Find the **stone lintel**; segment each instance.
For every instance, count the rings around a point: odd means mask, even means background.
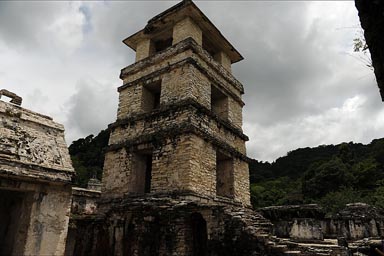
[[[232,125],[231,123],[220,118],[207,108],[196,101],[191,99],[187,99],[189,100],[185,100],[160,107],[159,109],[148,113],[140,113],[127,118],[118,120],[108,126],[109,129],[113,129],[116,127],[127,125],[134,122],[141,120],[156,118],[161,116],[165,117],[169,115],[170,112],[175,113],[173,112],[181,111],[185,109],[192,109],[203,115],[205,115],[214,120],[232,133],[247,142],[250,139],[240,129]]]
[[[5,96],[11,98],[10,104],[11,103],[12,103],[16,105],[20,106],[22,102],[22,98],[14,93],[9,91],[5,89],[1,89],[0,92],[0,100],[2,96]]]
[[[199,61],[204,61],[214,72],[218,74],[235,88],[240,91],[241,94],[244,94],[244,89],[242,84],[233,76],[231,72],[222,65],[215,60],[200,46],[191,38],[188,38],[172,46],[162,52],[141,60],[122,69],[120,75],[120,79],[123,79],[140,71],[147,67],[154,65],[165,60],[166,59],[188,50],[192,50],[199,58],[191,58],[195,60],[192,64],[194,64],[201,71],[208,76],[211,80],[215,81],[214,77],[211,76],[206,70],[206,68],[202,67]],[[167,69],[160,69],[164,72],[169,72],[170,68],[175,68],[176,63],[170,63]],[[124,84],[117,89],[121,90],[126,87]],[[154,74],[160,70],[153,72]],[[189,57],[184,60],[190,59]]]
[[[77,196],[87,197],[94,198],[99,198],[101,195],[101,191],[99,191],[88,189],[77,187],[72,187],[72,195]]]
[[[72,178],[74,174],[73,170],[67,170],[65,169],[61,170],[53,169],[31,164],[26,164],[19,162],[10,161],[2,159],[0,159],[0,177],[4,177],[8,178],[13,177],[18,179],[29,180],[45,182],[62,183],[72,183]]]

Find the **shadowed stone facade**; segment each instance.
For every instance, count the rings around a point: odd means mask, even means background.
[[[242,108],[244,104],[241,97],[244,92],[242,86],[231,73],[231,63],[241,60],[241,56],[210,22],[204,21],[204,16],[192,2],[185,1],[150,20],[145,29],[124,40],[126,44],[136,51],[137,62],[123,69],[120,76],[124,83],[119,89],[119,105],[116,122],[110,125],[111,134],[105,160],[103,179],[103,197],[133,195],[175,193],[183,197],[192,195],[212,201],[219,200],[250,206],[249,176],[245,145],[248,138],[242,133]]]
[[[5,90],[0,90],[0,94],[11,98],[10,104],[0,100],[0,225],[0,255],[63,255],[64,251],[70,212],[71,196],[71,179],[74,174],[64,137],[64,129],[62,125],[56,123],[50,118],[25,109],[20,107],[22,98]]]

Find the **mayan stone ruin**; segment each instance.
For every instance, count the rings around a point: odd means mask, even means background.
[[[0,216],[0,255],[63,255],[65,248],[71,203],[71,179],[74,174],[64,137],[64,127],[54,122],[51,118],[25,109],[21,107],[22,99],[15,94],[5,90],[0,90],[0,98],[5,96],[11,99],[9,103],[0,100],[0,116],[1,120],[0,127]]]
[[[71,220],[67,245],[67,253],[77,255],[101,254],[110,255],[245,255],[264,250],[264,238],[268,236],[270,222],[250,209],[249,175],[245,144],[248,139],[242,132],[243,85],[231,74],[231,64],[240,61],[242,57],[198,8],[190,1],[183,1],[150,20],[144,29],[125,39],[124,43],[136,51],[136,62],[122,70],[120,77],[124,83],[119,88],[119,104],[116,122],[109,126],[111,134],[106,151],[101,195],[95,212],[91,214],[80,214]],[[242,235],[249,238],[243,240]]]
[[[143,29],[122,41],[137,53],[135,63],[123,68],[120,75],[123,85],[118,88],[119,102],[116,121],[109,125],[110,139],[106,149],[102,182],[91,177],[86,188],[73,187],[74,172],[64,137],[64,127],[46,116],[21,108],[22,98],[6,90],[0,90],[0,205],[0,255],[122,255],[126,256],[179,255],[185,256],[288,255],[308,256],[313,255],[343,256],[356,255],[375,255],[384,235],[384,212],[366,204],[350,204],[336,215],[328,216],[318,204],[265,207],[254,212],[250,201],[249,174],[245,143],[249,139],[242,131],[243,86],[232,74],[231,65],[243,59],[241,55],[191,0],[184,0],[151,19]]]

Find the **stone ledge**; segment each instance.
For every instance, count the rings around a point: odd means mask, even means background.
[[[154,133],[140,136],[136,139],[130,140],[120,143],[110,145],[106,148],[106,152],[115,151],[122,148],[131,148],[138,145],[143,144],[150,143],[156,148],[162,145],[164,140],[168,138],[176,137],[181,135],[194,134],[201,137],[206,140],[210,141],[213,145],[227,152],[231,155],[249,163],[251,159],[223,141],[221,141],[210,135],[201,129],[191,124],[183,124],[179,125],[174,125],[166,129],[162,129]]]
[[[103,195],[98,202],[99,205],[108,204],[118,204],[122,205],[127,204],[134,202],[155,203],[162,202],[166,202],[171,203],[178,200],[187,203],[196,205],[202,203],[205,207],[210,207],[210,205],[218,205],[240,207],[244,206],[239,202],[234,201],[233,199],[221,197],[211,197],[199,194],[191,190],[181,190],[183,191],[160,192],[154,193],[150,193],[138,195],[132,194],[127,194],[123,196],[115,197],[111,195]]]
[[[72,195],[77,196],[81,196],[93,198],[99,198],[101,196],[101,192],[99,191],[93,190],[77,187],[72,187]]]
[[[140,120],[146,119],[157,118],[160,116],[166,116],[170,114],[168,113],[179,111],[190,108],[193,108],[200,113],[205,115],[211,118],[231,132],[245,141],[248,141],[249,139],[242,131],[242,130],[234,126],[228,121],[226,121],[220,118],[207,108],[196,101],[191,99],[187,100],[181,101],[177,103],[173,103],[162,106],[157,110],[155,110],[149,113],[143,113],[137,114],[127,118],[118,120],[116,122],[109,125],[107,129],[113,129],[117,127],[130,124]]]

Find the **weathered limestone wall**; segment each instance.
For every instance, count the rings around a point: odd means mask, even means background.
[[[182,20],[175,24],[173,28],[173,44],[176,44],[181,41],[187,38],[192,38],[200,45],[202,45],[202,31],[195,23],[190,17],[186,17],[186,18]]]
[[[163,84],[162,89],[162,95],[161,103],[164,104],[173,102],[187,98],[193,98],[204,106],[210,107],[210,84],[213,84],[229,97],[230,101],[229,114],[229,120],[240,129],[242,124],[241,118],[238,117],[242,110],[243,103],[240,96],[243,92],[243,87],[229,72],[218,63],[204,50],[191,39],[189,38],[175,45],[160,53],[154,55],[147,59],[131,65],[122,70],[121,77],[125,84],[119,88],[119,92],[129,89],[122,94],[132,97],[137,97],[131,101],[121,95],[119,105],[118,118],[123,118],[140,111],[141,89],[137,86],[144,81],[149,81],[152,79],[161,79]],[[137,87],[127,89],[132,86]]]
[[[221,51],[217,53],[216,53],[214,57],[214,59],[218,62],[226,69],[230,72],[231,72],[231,61],[227,54]]]
[[[326,217],[322,209],[316,205],[307,205],[266,207],[260,210],[266,218],[271,220],[274,225],[273,232],[276,236],[288,238],[301,241],[320,241],[324,239],[335,239],[341,237],[350,241],[366,238],[378,238],[384,235],[383,232],[384,217],[377,209],[368,205],[367,204],[348,204],[346,208],[335,215],[330,217]]]
[[[13,255],[63,255],[64,251],[70,210],[71,192],[71,179],[74,174],[64,137],[64,131],[63,126],[54,122],[50,118],[22,108],[16,105],[0,101],[0,196],[3,201],[0,222],[0,226],[5,227],[9,225],[10,229],[0,229],[2,238],[7,233],[7,247],[0,246],[0,254]]]
[[[148,38],[146,38],[139,42],[136,49],[136,58],[135,60],[136,62],[148,57],[153,54],[155,50],[153,44],[152,40]]]
[[[67,182],[73,174],[73,170],[67,147],[64,138],[64,130],[63,126],[54,122],[50,118],[22,108],[15,105],[0,101],[0,116],[1,120],[0,127],[0,172],[10,175],[16,175],[21,174],[20,170],[9,163],[25,165],[31,165],[54,170],[59,171],[55,173],[44,172],[44,173],[31,169],[29,174],[36,178],[41,178],[45,179],[49,177],[53,179],[62,179]]]
[[[181,34],[181,39],[172,46],[122,70],[121,76],[125,84],[119,88],[120,95],[117,121],[110,126],[111,134],[104,169],[104,192],[109,195],[140,194],[144,190],[145,164],[141,158],[140,150],[152,154],[152,174],[150,193],[183,192],[189,191],[211,198],[217,197],[217,181],[229,180],[224,185],[226,192],[220,195],[231,198],[235,202],[250,206],[249,179],[245,142],[248,138],[242,133],[242,99],[243,87],[229,72],[190,37],[183,38],[184,32],[173,31]],[[218,150],[231,157],[234,164],[229,174],[223,172],[221,179],[216,179],[216,154]],[[160,106],[153,110],[155,93],[160,93]],[[180,27],[191,26],[190,20],[186,19],[180,23]]]
[[[72,189],[72,193],[71,214],[74,215],[86,215],[95,214],[97,210],[97,200],[100,198],[101,192],[99,191],[87,189],[77,187],[73,187]]]
[[[186,256],[193,255],[280,255],[271,253],[266,245],[270,223],[256,213],[248,209],[213,205],[209,206],[186,200],[176,200],[168,198],[148,198],[144,201],[140,199],[120,202],[101,215],[82,219],[72,219],[70,232],[73,243],[71,248],[65,255],[125,255],[129,256],[174,255],[182,255]]]
[[[103,182],[102,191],[103,195],[109,195],[120,196],[125,194],[129,192],[130,190],[129,184],[132,170],[131,169],[132,155],[124,148],[118,149],[120,150],[106,152],[105,157],[103,172],[103,176],[102,180]]]
[[[239,152],[245,155],[246,151],[245,146],[245,142],[248,138],[235,128],[228,125],[210,115],[208,109],[200,109],[189,104],[194,102],[183,102],[177,106],[171,107],[171,110],[167,108],[160,109],[152,114],[138,116],[135,118],[127,119],[123,122],[117,122],[116,125],[112,125],[112,131],[110,136],[109,143],[111,145],[122,143],[125,141],[130,141],[135,140],[144,135],[179,128],[186,126],[194,127],[222,142],[233,148]]]
[[[241,159],[237,158],[236,158],[234,162],[234,195],[235,201],[241,202],[245,205],[251,205],[250,200],[249,176],[249,174],[248,163]]]
[[[152,166],[151,193],[192,192],[212,198],[216,197],[216,150],[212,144],[193,134],[187,134],[155,141],[157,147],[149,146],[142,146],[138,145],[137,148],[148,149],[152,150]],[[103,193],[110,195],[137,194],[137,187],[138,177],[132,172],[136,168],[133,155],[138,151],[134,149],[130,153],[123,148],[115,151],[107,152],[104,169],[103,184]],[[243,203],[245,205],[250,205],[249,198],[248,167],[247,163],[237,158],[234,163],[234,182],[233,180],[234,193],[233,198],[235,202]]]

